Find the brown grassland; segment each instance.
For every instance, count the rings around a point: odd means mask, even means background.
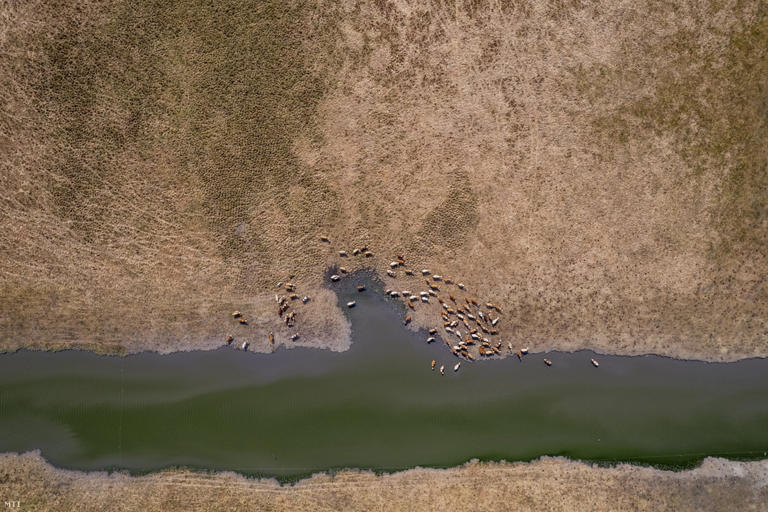
[[[270,330],[282,344],[289,336],[274,312],[275,283],[294,273],[300,292],[315,299],[300,315],[301,343],[341,349],[348,345],[347,325],[330,292],[322,288],[322,273],[338,251],[366,243],[377,256],[348,265],[380,268],[399,251],[417,268],[426,267],[466,282],[470,290],[507,308],[500,336],[538,349],[591,347],[606,352],[663,354],[710,359],[731,359],[768,354],[768,203],[768,20],[764,1],[630,2],[405,2],[193,0],[137,1],[5,1],[0,12],[0,95],[0,349],[77,347],[117,353],[217,347],[231,331],[265,351]],[[235,308],[247,314],[251,326],[237,330],[228,314]],[[437,312],[417,314],[415,325],[427,325],[438,317]],[[320,233],[331,236],[332,248],[318,243]]]
[[[515,510],[528,511],[597,512],[613,510],[652,511],[724,511],[762,512],[768,510],[768,462],[735,462],[707,458],[700,467],[688,471],[672,472],[627,465],[602,468],[560,458],[545,458],[528,463],[472,463],[448,470],[419,469],[379,476],[369,472],[344,471],[332,476],[320,473],[293,485],[280,485],[274,480],[251,479],[232,473],[205,474],[174,470],[138,477],[117,473],[83,473],[54,469],[35,453],[0,455],[0,492],[4,498],[22,502],[22,510],[55,511],[65,510],[92,511],[144,510],[148,512],[225,510],[229,511],[262,510],[320,511],[425,510]]]
[[[346,260],[348,268],[383,267],[400,251],[414,269],[427,268],[464,282],[472,293],[506,308],[499,337],[537,350],[590,348],[609,353],[656,353],[721,361],[768,354],[768,7],[762,0],[630,1],[625,0],[518,2],[513,1],[183,0],[7,0],[0,5],[0,350],[81,348],[108,353],[216,348],[230,332],[268,351],[267,331],[284,344],[290,334],[275,315],[275,283],[291,278],[313,300],[299,311],[300,344],[343,349],[350,343],[346,319],[323,282],[323,271],[338,260],[336,251],[366,244],[376,256]],[[226,509],[310,509],[431,508],[435,505],[519,503],[528,509],[598,510],[597,502],[635,510],[706,510],[744,504],[739,510],[766,510],[766,463],[709,463],[693,472],[669,473],[625,466],[605,470],[560,460],[510,465],[478,465],[441,472],[421,470],[382,477],[359,473],[314,477],[289,489],[232,475],[165,473],[132,479],[122,475],[82,475],[55,470],[35,456],[6,456],[0,465],[3,499],[20,496],[36,510],[115,510],[170,510],[226,502]],[[412,326],[433,325],[437,308],[417,311]],[[230,312],[243,310],[250,325],[234,325]],[[330,235],[332,245],[318,243],[320,234]]]

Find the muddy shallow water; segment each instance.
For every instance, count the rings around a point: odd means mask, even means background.
[[[363,273],[334,285],[341,305],[355,299],[357,306],[349,311],[353,342],[350,350],[340,353],[306,348],[281,349],[271,354],[245,353],[234,348],[167,355],[146,353],[125,357],[97,356],[88,352],[20,352],[0,356],[0,451],[40,450],[56,466],[79,469],[124,468],[138,473],[173,466],[186,466],[288,478],[341,467],[393,470],[417,466],[452,466],[472,458],[527,460],[546,454],[598,461],[626,461],[668,466],[688,466],[711,454],[746,459],[768,456],[768,359],[754,359],[731,363],[707,363],[650,356],[633,357],[597,356],[590,352],[531,354],[520,362],[515,358],[466,362],[456,374],[451,369],[457,361],[441,342],[426,344],[426,333],[408,331],[402,324],[403,306],[385,299],[378,286]],[[432,358],[447,366],[445,376],[429,369]],[[369,290],[359,294],[353,286],[366,281]],[[589,364],[592,356],[601,361],[598,369]],[[544,366],[543,357],[553,360],[553,367]]]

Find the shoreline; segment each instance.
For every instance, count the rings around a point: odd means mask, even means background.
[[[300,346],[340,352],[348,350],[354,341],[351,336],[349,321],[344,308],[329,277],[338,267],[338,262],[330,262],[324,273],[323,286],[309,288],[309,292],[313,297],[322,296],[325,303],[321,305],[326,318],[332,318],[332,327],[337,327],[338,335],[326,326],[327,334],[312,333],[296,342],[288,342],[283,338],[276,346],[270,347],[265,341],[272,328],[267,326],[245,336],[249,343],[250,351],[269,354],[282,347],[289,350]],[[656,356],[682,361],[693,361],[711,363],[730,363],[752,359],[768,359],[768,352],[755,354],[721,353],[714,354],[709,350],[691,351],[680,345],[671,345],[668,351],[643,350],[641,343],[636,349],[615,349],[600,343],[576,344],[568,341],[537,344],[526,340],[515,340],[515,342],[530,345],[532,354],[549,352],[572,353],[580,351],[591,351],[598,355],[628,357]],[[157,348],[148,348],[142,343],[133,348],[117,343],[118,350],[99,350],[98,342],[95,349],[89,348],[93,344],[85,343],[81,346],[55,345],[49,348],[22,346],[9,349],[0,348],[0,354],[11,354],[20,350],[55,352],[74,350],[90,351],[98,355],[121,357],[146,353],[169,355],[180,352],[211,351],[224,347],[222,332],[221,340],[215,339],[168,342]],[[386,277],[371,266],[353,267],[342,279],[353,279],[378,293],[384,286]],[[431,325],[423,316],[415,315],[414,321],[406,328],[411,330],[418,329],[427,330]],[[265,293],[257,302],[266,304],[271,293]],[[502,327],[501,338],[507,339],[506,327]],[[513,353],[503,352],[502,358],[514,356]],[[398,279],[396,285],[404,287],[409,286]],[[332,292],[334,304],[329,302],[328,292]],[[403,312],[406,312],[404,305],[397,301]],[[259,324],[264,320],[257,314]],[[337,338],[336,342],[326,341]]]
[[[596,347],[587,346],[566,350],[560,349],[555,346],[543,347],[537,346],[535,350],[530,350],[529,357],[548,353],[563,354],[574,354],[580,352],[590,352],[599,356],[632,357],[655,357],[682,362],[693,362],[711,364],[726,364],[752,360],[763,360],[768,359],[768,355],[739,357],[735,359],[712,359],[682,356],[677,356],[660,353],[648,352],[627,353],[617,352],[604,352]],[[150,354],[162,356],[170,356],[181,353],[208,352],[227,349],[231,349],[224,345],[219,345],[206,348],[202,348],[194,346],[172,350],[158,350],[146,349],[121,353],[103,352],[78,347],[56,348],[49,348],[21,347],[11,350],[0,351],[0,357],[21,352],[48,352],[52,353],[65,352],[89,352],[97,356],[120,358]],[[261,355],[269,355],[278,351],[305,348],[341,353],[348,351],[350,346],[340,349],[325,346],[295,345],[280,344],[273,350],[256,350],[250,346],[248,352]],[[470,363],[514,357],[514,353],[488,359],[481,359]]]
[[[86,498],[95,511],[101,503],[121,502],[129,506],[141,505],[144,510],[179,510],[216,503],[231,510],[253,509],[254,505],[267,504],[279,510],[344,509],[362,510],[386,500],[389,510],[433,509],[444,501],[454,506],[494,506],[515,504],[518,509],[547,510],[553,499],[570,510],[611,510],[617,507],[639,510],[721,510],[724,504],[742,509],[765,510],[768,502],[768,459],[746,462],[709,457],[692,469],[670,471],[623,463],[608,467],[557,457],[541,457],[530,462],[481,462],[474,460],[454,467],[438,469],[417,467],[402,471],[380,474],[362,470],[344,470],[332,473],[316,473],[290,484],[281,484],[276,479],[247,477],[234,472],[208,472],[174,469],[138,476],[106,471],[85,472],[55,468],[37,451],[0,454],[0,473],[6,475],[0,482],[0,487],[10,499],[36,505],[36,510],[64,510]],[[701,486],[707,486],[709,492],[701,494]],[[448,489],[465,491],[445,494]]]

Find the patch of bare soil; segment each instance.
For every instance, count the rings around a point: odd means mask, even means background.
[[[329,510],[468,510],[575,511],[631,510],[642,511],[718,511],[725,510],[768,511],[768,462],[734,462],[721,459],[706,459],[700,467],[689,471],[673,472],[627,465],[602,468],[560,458],[545,458],[529,463],[473,463],[445,470],[417,469],[379,476],[369,472],[343,471],[334,475],[318,474],[292,485],[281,485],[273,480],[248,478],[232,473],[207,474],[175,470],[137,477],[116,473],[84,473],[53,468],[36,453],[10,454],[0,456],[0,492],[5,500],[21,501],[21,510],[56,511],[92,511],[135,510],[172,512],[179,510]]]

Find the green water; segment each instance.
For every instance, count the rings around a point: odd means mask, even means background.
[[[353,348],[343,353],[309,349],[279,350],[272,354],[253,354],[231,349],[170,355],[144,354],[122,358],[98,356],[85,352],[21,352],[0,356],[0,451],[40,450],[56,466],[79,469],[123,468],[138,473],[175,465],[292,478],[317,471],[348,467],[389,471],[416,466],[451,466],[473,459],[529,460],[547,454],[604,462],[627,461],[677,467],[691,466],[709,454],[744,459],[765,458],[768,447],[768,360],[748,360],[724,365],[650,357],[594,356],[591,352],[535,354],[523,358],[463,363],[458,374],[450,370],[456,361],[442,343],[425,344],[426,334],[407,331],[402,325],[402,306],[388,301],[372,287],[361,295],[351,288],[360,280],[349,279],[336,286],[341,304],[354,298],[358,307],[348,311],[353,325]],[[432,358],[447,366],[445,377],[429,369]],[[590,357],[600,359],[600,368],[591,367]],[[543,356],[555,361],[549,369],[542,362]]]

